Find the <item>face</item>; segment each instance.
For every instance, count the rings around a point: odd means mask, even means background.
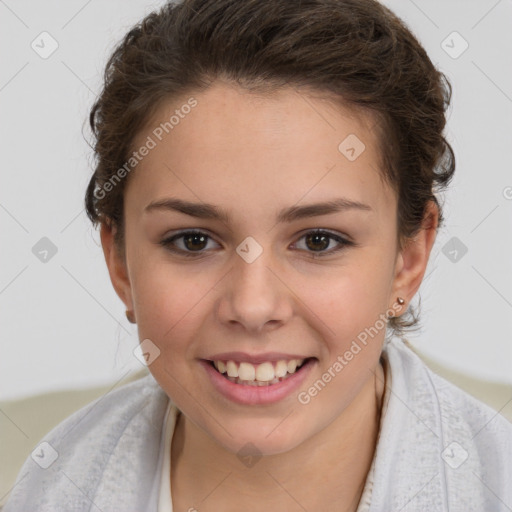
[[[339,418],[360,399],[377,366],[385,334],[385,315],[392,311],[399,315],[396,296],[410,300],[419,286],[433,241],[430,231],[406,252],[397,253],[397,198],[379,177],[377,141],[372,121],[326,101],[288,88],[268,96],[257,96],[227,84],[216,83],[207,90],[163,106],[133,144],[137,149],[151,139],[156,143],[131,174],[125,192],[125,261],[113,249],[111,233],[103,227],[102,240],[114,287],[127,306],[135,312],[140,336],[150,353],[150,372],[190,422],[233,453],[250,441],[265,455],[286,452],[313,437]],[[269,363],[274,371],[287,366],[276,361],[305,360],[302,368],[275,385],[253,386],[232,382],[216,370],[209,361],[232,359],[243,380],[268,379]],[[157,130],[178,109],[181,114],[168,134]],[[191,109],[183,107],[192,96],[197,103]]]

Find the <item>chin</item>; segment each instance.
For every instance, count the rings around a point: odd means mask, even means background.
[[[294,424],[290,420],[285,420],[280,428],[276,428],[283,419],[268,419],[259,421],[257,426],[252,420],[240,420],[233,423],[223,424],[224,429],[215,425],[215,433],[210,431],[208,434],[227,450],[235,454],[240,457],[246,454],[257,456],[265,456],[281,454],[292,450],[306,440],[306,436],[299,431],[299,426]],[[287,425],[283,424],[289,421]],[[303,422],[301,427],[304,428]]]

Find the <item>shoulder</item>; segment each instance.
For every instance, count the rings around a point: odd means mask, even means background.
[[[423,392],[430,396],[436,403],[444,432],[458,432],[469,434],[481,444],[486,444],[494,439],[500,443],[512,441],[512,423],[506,419],[498,412],[431,370],[407,343],[402,340],[394,340],[389,345],[390,362],[393,368],[394,373],[401,373],[411,385],[417,385],[419,393]]]
[[[400,465],[402,475],[392,491],[393,497],[385,489],[386,499],[394,499],[394,507],[412,498],[412,487],[425,485],[425,491],[417,495],[414,500],[422,505],[411,510],[422,510],[434,505],[440,510],[449,510],[464,506],[464,510],[502,510],[503,503],[512,504],[512,424],[496,411],[432,371],[414,351],[402,339],[392,339],[384,351],[391,377],[391,390],[383,423],[384,438],[380,453],[389,464]],[[382,467],[382,480],[386,480],[385,472]]]
[[[123,510],[137,510],[144,498],[136,494],[149,485],[157,467],[163,421],[169,399],[151,375],[151,374],[109,392],[90,403],[67,418],[34,445],[34,450],[22,466],[10,497],[3,509],[4,512],[27,510],[89,510],[92,502],[101,509],[101,504],[107,505],[114,494],[119,503],[119,496],[125,496],[120,500],[127,503]]]

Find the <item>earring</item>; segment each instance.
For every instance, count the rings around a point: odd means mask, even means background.
[[[397,297],[397,303],[402,306],[404,303],[405,305],[405,300],[401,297]],[[394,317],[395,317],[395,313],[393,310],[389,309],[389,313],[387,316],[388,319]]]
[[[126,316],[129,322],[133,324],[137,323],[136,322],[134,314],[134,312],[130,310],[126,310]]]

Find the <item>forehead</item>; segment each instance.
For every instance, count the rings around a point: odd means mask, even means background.
[[[238,199],[246,204],[255,202],[263,205],[296,202],[304,198],[305,202],[326,199],[328,195],[345,195],[353,199],[371,203],[376,210],[388,207],[393,194],[380,179],[380,158],[375,120],[367,114],[336,104],[324,96],[291,88],[280,89],[271,93],[254,93],[229,84],[215,83],[206,90],[163,103],[134,141],[133,148],[137,149],[151,138],[155,145],[140,162],[131,180],[140,204],[171,194],[187,195],[193,201],[208,195],[208,202],[213,203],[217,200],[224,203]],[[194,108],[184,107],[195,103]]]

